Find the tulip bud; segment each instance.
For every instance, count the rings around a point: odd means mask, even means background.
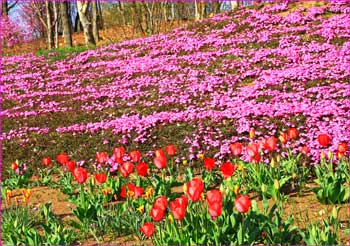
[[[333,207],[332,211],[332,215],[333,219],[337,219],[338,217],[338,212],[336,208],[337,207]]]
[[[244,169],[242,165],[238,165],[238,166],[237,170],[240,171],[242,171]]]
[[[252,139],[256,138],[255,137],[255,132],[254,128],[251,128],[249,132],[249,137]]]
[[[275,163],[274,158],[272,158],[270,164],[270,165],[273,169],[275,167]]]
[[[281,157],[279,153],[276,158],[277,163],[280,163]]]
[[[144,205],[141,205],[141,206],[137,208],[137,212],[138,210],[142,215],[144,212]]]
[[[186,166],[187,166],[188,163],[187,160],[183,160],[183,165]]]
[[[280,189],[280,185],[278,180],[276,178],[274,181],[274,187],[277,191],[278,190]]]
[[[266,193],[267,192],[267,188],[265,184],[262,184],[261,189],[262,193]]]
[[[321,152],[321,159],[325,159],[325,154],[323,150]]]
[[[292,177],[294,180],[297,176],[297,174],[296,173],[292,173]]]
[[[234,185],[234,188],[233,189],[236,196],[238,195],[240,188],[238,185]]]
[[[173,217],[172,214],[169,214],[167,218],[169,222],[172,222],[173,221]]]
[[[183,189],[184,193],[187,193],[187,186],[186,182],[183,186]]]
[[[199,154],[199,159],[203,160],[204,158],[204,154],[202,153]]]
[[[332,151],[328,151],[328,157],[331,161],[333,159],[333,155]]]
[[[220,184],[219,190],[223,193],[225,190],[225,186],[224,188],[223,184]]]

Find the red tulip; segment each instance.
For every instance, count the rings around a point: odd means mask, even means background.
[[[114,148],[113,152],[116,159],[118,159],[122,160],[125,153],[125,151],[124,147],[120,146],[122,147]]]
[[[275,137],[271,137],[267,139],[266,140],[264,144],[264,149],[270,152],[271,152],[277,149],[277,141]]]
[[[166,147],[166,151],[169,156],[173,156],[176,155],[177,150],[176,149],[174,145],[167,145]]]
[[[76,181],[81,184],[85,182],[87,179],[88,175],[87,171],[83,168],[82,167],[78,167],[73,170],[73,175]]]
[[[51,165],[51,158],[49,157],[44,158],[42,160],[42,164],[47,167]]]
[[[150,237],[154,234],[155,230],[155,227],[153,223],[151,222],[146,222],[140,229],[140,230],[145,236],[149,238]]]
[[[208,205],[208,210],[209,214],[213,217],[217,217],[221,215],[222,211],[222,194],[219,190],[213,189],[215,190],[211,190],[206,193],[206,197]]]
[[[164,155],[160,155],[154,158],[154,164],[160,169],[166,168],[166,157]]]
[[[188,199],[183,195],[181,195],[178,199],[177,197],[180,206],[187,207],[188,203]]]
[[[170,202],[170,207],[173,215],[175,219],[181,220],[185,217],[186,213],[187,203],[187,199],[183,196],[179,198],[177,198],[173,201]]]
[[[95,179],[98,183],[102,184],[106,182],[107,178],[107,174],[105,173],[97,173],[99,174],[95,174]]]
[[[215,166],[215,160],[212,158],[205,158],[203,161],[203,162],[205,169],[210,170],[212,170]]]
[[[71,172],[73,172],[76,166],[76,163],[73,161],[68,161],[65,165],[67,169]]]
[[[329,145],[331,141],[331,138],[326,134],[321,134],[319,135],[318,136],[318,141],[321,146],[325,147]]]
[[[164,216],[165,210],[163,210],[159,207],[153,206],[152,210],[150,211],[150,215],[153,219],[154,221],[158,221],[162,220]]]
[[[157,198],[156,199],[154,203],[153,207],[157,207],[165,211],[166,210],[168,205],[167,198],[165,196],[161,196]]]
[[[298,133],[299,134],[297,129],[295,128],[289,128],[287,132],[288,133],[288,137],[291,139],[296,139],[298,137]]]
[[[346,154],[338,151],[336,151],[336,158],[339,159],[343,158],[345,155]]]
[[[67,154],[66,153],[62,153],[58,155],[57,154],[56,161],[62,165],[66,164],[67,163],[69,159]]]
[[[225,179],[231,177],[235,171],[236,169],[236,165],[231,164],[233,163],[227,162],[225,163],[224,163],[220,166],[220,170],[222,173]]]
[[[11,165],[11,169],[15,171],[16,170],[18,169],[18,164],[15,162],[14,161]]]
[[[137,151],[133,151],[129,153],[129,155],[133,162],[139,162],[141,158],[141,154],[140,152],[136,150]]]
[[[242,213],[247,213],[251,206],[251,201],[249,197],[246,195],[240,195],[236,198],[235,202],[235,206],[238,211]]]
[[[200,200],[202,194],[204,190],[204,184],[201,178],[193,178],[191,181],[186,184],[186,192],[190,200],[194,202]]]
[[[119,170],[122,176],[126,178],[133,172],[134,167],[133,163],[129,162],[125,162],[121,164],[120,169],[121,170]]]
[[[97,152],[96,155],[96,161],[101,164],[103,164],[107,161],[108,157],[108,156],[107,152]]]
[[[206,196],[206,197],[208,204],[219,203],[223,202],[222,201],[222,194],[220,190],[215,189],[213,190],[207,191]]]
[[[343,142],[344,143],[340,143],[338,146],[337,150],[338,152],[343,154],[344,153],[346,152],[348,147],[347,143]]]
[[[220,202],[209,204],[208,202],[208,211],[211,216],[215,218],[216,217],[220,216],[222,212],[222,202]]]
[[[135,186],[134,191],[135,198],[137,198],[142,197],[142,196],[144,193],[144,188],[137,186]]]
[[[283,144],[287,143],[288,141],[288,134],[286,133],[281,133],[279,137],[280,142]]]
[[[241,143],[237,142],[234,143],[230,145],[230,149],[231,153],[235,156],[239,156],[242,152],[243,148],[243,145]]]
[[[257,155],[258,154],[258,150],[259,148],[257,144],[253,143],[251,144],[249,144],[246,148],[247,154],[251,157],[253,157]]]
[[[143,176],[143,177],[147,175],[148,169],[148,165],[146,163],[142,162],[140,164],[139,162],[136,166],[136,170],[139,176]]]
[[[156,157],[161,156],[165,156],[165,153],[163,149],[159,149],[155,151],[155,153]]]
[[[122,198],[126,198],[127,194],[126,195],[126,190],[125,186],[122,186],[121,189],[120,197]]]
[[[301,147],[301,151],[300,149],[301,153],[302,153],[306,155],[310,152],[310,150],[308,146],[305,146]]]
[[[251,158],[251,162],[252,161],[255,163],[259,163],[261,161],[261,157],[259,153],[258,153],[253,157]]]
[[[130,191],[132,195],[130,195],[136,198],[138,198],[142,196],[144,192],[144,189],[141,187],[139,187],[131,183],[128,183],[127,185],[129,193]]]

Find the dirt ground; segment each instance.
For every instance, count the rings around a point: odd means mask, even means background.
[[[314,184],[309,184],[307,188],[301,194],[295,193],[288,194],[289,198],[284,204],[284,208],[286,216],[293,214],[294,216],[294,224],[300,228],[305,228],[306,224],[314,223],[330,216],[334,205],[323,205],[318,202],[316,196],[310,189]],[[64,221],[67,222],[75,218],[72,211],[75,205],[68,201],[68,197],[57,189],[53,189],[48,187],[32,187],[32,195],[29,204],[38,210],[41,204],[52,202],[52,209],[53,213]],[[350,244],[349,235],[344,232],[350,229],[350,203],[342,204],[341,208],[339,212],[339,217],[341,225],[340,237],[342,242]],[[148,244],[151,242],[140,242],[137,237],[132,235],[115,239],[106,235],[104,243],[113,244],[137,244],[144,243]],[[92,238],[78,243],[86,245],[97,245],[95,240]],[[248,194],[252,199],[256,199],[258,203],[258,207],[262,210],[262,201],[254,194]],[[21,193],[19,189],[13,192],[14,196],[20,197]],[[182,192],[182,187],[176,187],[176,192]],[[271,207],[274,202],[271,198],[269,201]],[[2,209],[6,208],[5,204],[3,203]]]

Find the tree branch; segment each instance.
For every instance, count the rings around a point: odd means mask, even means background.
[[[17,0],[9,6],[7,7],[7,11],[10,11],[16,4],[17,6],[18,1],[19,0]]]

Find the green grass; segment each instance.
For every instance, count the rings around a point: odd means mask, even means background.
[[[49,60],[53,62],[56,61],[65,59],[68,55],[72,54],[76,55],[89,49],[85,46],[73,46],[75,47],[65,48],[60,48],[52,50],[40,50],[35,53],[38,56],[44,56]]]

